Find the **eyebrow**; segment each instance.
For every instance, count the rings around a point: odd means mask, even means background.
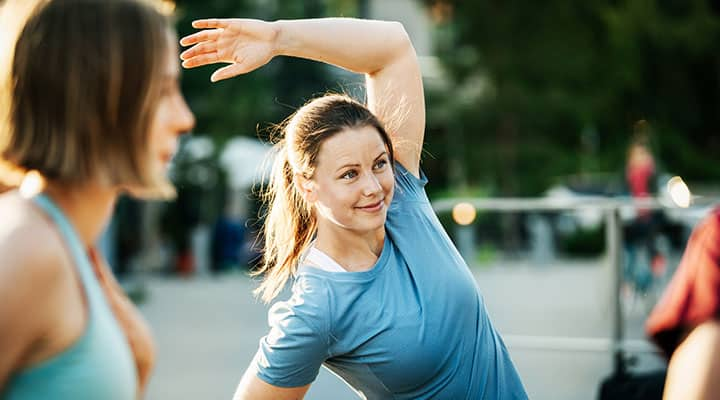
[[[361,164],[354,163],[350,163],[352,164],[346,164],[341,166],[336,169],[336,172],[338,172],[346,168],[351,167],[357,167]],[[375,161],[382,157],[382,156],[387,155],[387,151],[383,151],[377,156],[372,160]]]

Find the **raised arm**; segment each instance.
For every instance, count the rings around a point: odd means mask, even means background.
[[[213,73],[211,79],[215,81],[246,73],[260,67],[276,56],[282,55],[310,59],[330,64],[358,73],[364,74],[366,78],[368,107],[383,121],[394,142],[397,160],[417,176],[425,126],[425,107],[421,75],[415,51],[401,23],[343,18],[315,19],[268,22],[244,19],[213,19],[194,21],[193,26],[204,30],[181,39],[181,45],[195,45],[181,54],[183,65],[188,68],[215,63],[231,63]]]

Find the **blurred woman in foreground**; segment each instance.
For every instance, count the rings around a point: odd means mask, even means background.
[[[40,2],[30,15],[11,50],[13,55],[5,97],[10,109],[0,132],[0,157],[3,166],[25,174],[25,189],[33,176],[44,183],[36,195],[33,190],[10,190],[0,196],[0,291],[3,295],[0,310],[0,399],[91,399],[130,400],[141,396],[153,362],[153,348],[148,328],[130,301],[125,297],[94,246],[110,217],[117,197],[124,192],[145,196],[167,196],[173,190],[164,177],[166,165],[174,153],[178,136],[192,128],[195,121],[179,90],[177,52],[174,35],[166,17],[155,7],[139,0],[53,0]]]

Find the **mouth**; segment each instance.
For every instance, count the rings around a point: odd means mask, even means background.
[[[374,203],[359,207],[356,207],[357,209],[368,212],[376,212],[380,210],[384,207],[384,201],[381,199]]]
[[[169,164],[172,160],[174,158],[174,154],[172,153],[165,153],[160,156],[160,159],[163,164]]]

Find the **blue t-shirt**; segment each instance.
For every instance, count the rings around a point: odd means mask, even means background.
[[[387,214],[385,242],[380,256],[372,269],[361,272],[331,272],[308,266],[300,266],[290,300],[276,303],[269,312],[270,333],[261,340],[253,365],[259,378],[275,386],[294,387],[307,385],[314,380],[323,364],[368,399],[527,399],[527,395],[502,340],[490,322],[481,296],[470,271],[439,222],[425,193],[426,178],[418,179],[397,163],[395,194]]]

